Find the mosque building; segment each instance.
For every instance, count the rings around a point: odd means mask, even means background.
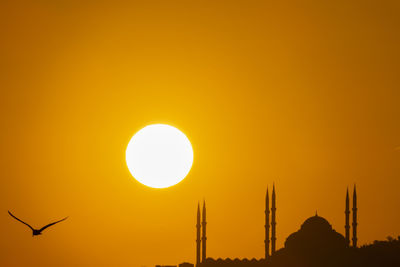
[[[353,194],[352,219],[352,229],[350,229],[350,201],[348,189],[346,193],[345,208],[345,236],[335,231],[327,220],[317,214],[305,220],[298,231],[291,234],[284,243],[284,247],[278,250],[276,248],[276,242],[277,238],[276,233],[276,198],[275,185],[273,188],[270,200],[268,189],[266,193],[265,224],[265,258],[258,260],[254,259],[250,260],[245,259],[241,260],[237,259],[214,259],[206,257],[206,244],[207,240],[206,233],[206,206],[204,201],[201,215],[200,210],[200,205],[198,205],[197,212],[196,235],[196,267],[233,266],[250,266],[255,267],[268,265],[275,266],[281,266],[281,264],[273,264],[278,261],[282,263],[289,259],[296,259],[296,265],[301,266],[300,262],[306,262],[310,259],[325,259],[334,255],[345,255],[350,250],[357,247],[357,200],[356,187],[354,186]],[[289,261],[283,265],[293,265]],[[350,243],[350,232],[352,232],[352,237]],[[309,262],[303,266],[311,266]]]

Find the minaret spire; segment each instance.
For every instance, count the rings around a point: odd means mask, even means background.
[[[206,206],[205,201],[204,199],[203,207],[202,225],[202,259],[202,263],[204,263],[206,259],[206,239],[207,241],[206,234]]]
[[[276,248],[276,200],[275,187],[273,183],[272,199],[271,214],[271,254],[272,256],[275,252]]]
[[[354,185],[353,196],[353,210],[352,208],[353,214],[353,223],[352,221],[353,232],[352,245],[353,247],[357,247],[357,200],[356,189],[356,185]]]
[[[270,221],[269,217],[270,213],[269,204],[269,197],[268,188],[267,186],[266,198],[265,217],[265,241],[264,239],[265,245],[265,259],[268,259],[269,257],[269,250],[270,240],[269,236],[270,226]]]
[[[350,245],[350,222],[349,224],[350,209],[349,196],[348,187],[346,193],[345,211],[345,239],[348,246]]]
[[[199,267],[200,261],[200,248],[201,244],[200,233],[201,229],[200,218],[200,204],[198,203],[197,215],[196,232],[196,267]]]

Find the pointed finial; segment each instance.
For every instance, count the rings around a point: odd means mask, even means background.
[[[315,216],[318,217],[317,210],[316,211]]]
[[[357,196],[356,195],[356,184],[354,184],[353,197]]]
[[[200,203],[198,202],[197,216],[197,219],[199,222],[200,218]]]

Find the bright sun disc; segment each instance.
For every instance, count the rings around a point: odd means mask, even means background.
[[[193,152],[191,144],[188,138],[181,131],[174,127],[163,124],[153,124],[145,127],[137,132],[130,141],[126,150],[126,161],[129,169],[134,178],[141,183],[147,186],[155,188],[164,188],[169,187],[178,183],[184,179],[190,171],[193,161]]]

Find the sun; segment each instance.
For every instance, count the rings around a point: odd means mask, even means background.
[[[145,127],[140,130],[133,136],[128,145],[126,151],[126,160],[128,168],[135,179],[145,185],[154,188],[164,188],[172,186],[178,183],[184,179],[190,171],[193,161],[193,150],[190,142],[184,133],[172,126],[164,124],[154,124]]]

